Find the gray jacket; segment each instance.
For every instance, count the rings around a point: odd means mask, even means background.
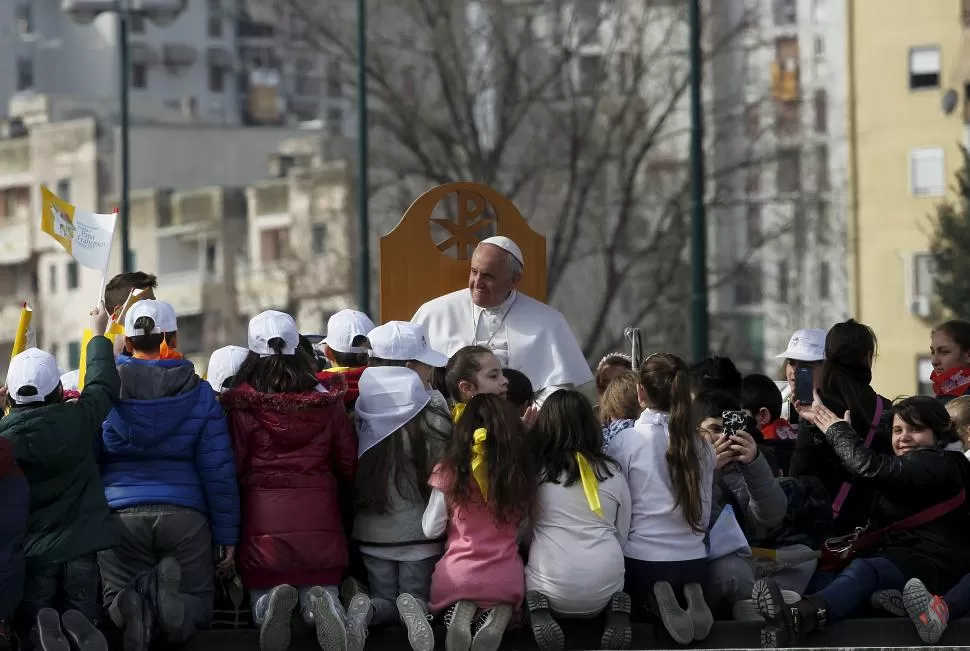
[[[374,513],[357,510],[352,531],[352,538],[365,545],[380,546],[397,546],[433,542],[424,535],[422,528],[422,520],[428,501],[415,495],[406,497],[401,494],[392,478],[385,478],[389,483],[388,487],[391,498],[391,507],[388,513]],[[449,415],[433,407],[424,413],[434,433],[427,440],[429,456],[429,468],[433,468],[444,452],[451,437],[452,425]],[[410,471],[410,481],[416,482],[412,467]],[[391,436],[401,435],[399,430]],[[411,453],[406,445],[405,450]]]
[[[780,484],[774,476],[766,459],[760,452],[753,462],[747,465],[733,463],[715,472],[709,528],[716,522],[726,504],[731,504],[741,526],[749,540],[755,541],[765,537],[772,530],[781,525],[785,517],[788,504],[786,495]]]

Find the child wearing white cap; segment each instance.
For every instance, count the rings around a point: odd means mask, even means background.
[[[101,445],[101,476],[104,492],[122,532],[122,546],[99,553],[105,609],[114,623],[125,630],[126,645],[148,647],[154,631],[143,624],[147,611],[169,642],[185,642],[197,629],[207,627],[212,619],[214,578],[217,560],[223,570],[231,566],[233,549],[239,538],[240,509],[234,456],[224,413],[211,387],[196,374],[194,364],[178,355],[165,355],[166,334],[178,331],[173,307],[161,301],[145,299],[133,304],[124,317],[124,345],[129,355],[117,358],[121,381],[121,400],[104,422]],[[226,558],[213,558],[213,544],[227,548]],[[140,581],[154,583],[158,589],[146,591]]]
[[[362,594],[354,596],[348,609],[348,621],[366,637],[367,625],[381,625],[400,620],[407,627],[409,640],[414,651],[433,651],[434,638],[428,619],[428,605],[431,576],[442,549],[442,539],[429,539],[422,530],[421,522],[428,500],[427,482],[432,468],[437,464],[451,436],[451,423],[447,413],[434,406],[420,378],[411,369],[392,367],[368,368],[361,377],[356,413],[359,436],[359,466],[357,478],[357,510],[352,537],[360,543],[371,592],[369,597]]]
[[[368,347],[367,337],[374,328],[374,324],[366,314],[354,310],[344,309],[329,317],[326,337],[323,341],[325,355],[331,364],[330,368],[320,372],[318,376],[325,383],[330,375],[339,374],[347,381],[347,391],[345,395],[345,403],[349,410],[353,408],[358,396],[358,382],[368,363]]]
[[[401,366],[409,368],[417,373],[426,387],[430,388],[433,369],[446,367],[448,360],[447,356],[431,348],[424,328],[417,324],[400,321],[391,321],[373,329],[368,336],[370,347],[369,366]]]
[[[284,651],[289,645],[292,614],[298,603],[303,621],[316,629],[317,640],[325,651],[342,651],[359,648],[348,627],[337,589],[347,565],[347,546],[338,501],[340,486],[351,486],[357,466],[357,442],[344,406],[342,390],[326,391],[320,387],[311,367],[312,360],[299,349],[299,333],[291,315],[269,310],[254,317],[248,325],[249,356],[237,373],[233,388],[222,395],[235,448],[246,528],[240,543],[237,568],[253,602],[253,617],[260,629],[260,647],[265,651]]]
[[[118,398],[121,383],[114,362],[111,342],[103,336],[108,324],[108,315],[102,306],[92,312],[91,329],[94,335],[87,348],[87,380],[79,400],[64,403],[59,369],[52,355],[32,347],[13,358],[7,373],[8,398],[13,402],[11,412],[0,421],[0,436],[10,442],[30,487],[30,509],[24,546],[27,568],[19,625],[23,640],[36,627],[42,648],[68,648],[65,633],[72,638],[90,640],[84,647],[93,651],[108,650],[103,636],[91,625],[99,606],[97,551],[116,546],[120,540],[103,492],[93,451],[104,420]],[[54,607],[65,609],[60,616]]]
[[[206,376],[208,381],[216,393],[221,393],[231,388],[236,374],[249,355],[248,349],[238,346],[225,346],[213,352],[209,359]]]

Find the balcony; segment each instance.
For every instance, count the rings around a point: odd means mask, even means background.
[[[252,214],[259,216],[287,214],[289,210],[289,189],[288,182],[284,179],[279,180],[266,181],[256,185],[252,188]]]
[[[181,273],[160,274],[159,284],[164,287],[164,300],[172,305],[179,316],[200,315],[203,311],[203,286],[205,281],[202,271],[190,271]]]
[[[31,257],[31,248],[32,236],[29,219],[8,220],[0,217],[0,265],[7,265],[23,263]]]
[[[30,174],[30,151],[28,137],[9,140],[0,141],[0,180],[7,176]]]

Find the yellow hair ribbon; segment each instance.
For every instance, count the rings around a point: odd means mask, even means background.
[[[453,407],[451,413],[454,424],[458,422],[466,407],[466,403],[456,403]]]
[[[474,441],[472,449],[471,469],[480,489],[484,500],[487,501],[488,495],[488,470],[486,456],[486,449],[485,445],[488,431],[484,428],[479,428],[474,433]]]
[[[333,366],[327,369],[324,369],[325,372],[336,373],[344,373],[350,370],[352,370],[351,367],[345,367]]]
[[[585,456],[577,452],[575,456],[579,468],[580,476],[583,488],[588,504],[592,511],[601,517],[604,517],[598,491],[599,483],[596,475]]]

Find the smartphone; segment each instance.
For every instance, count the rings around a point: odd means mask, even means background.
[[[724,411],[722,414],[722,419],[724,436],[731,436],[742,430],[746,430],[748,416],[746,412],[742,411]]]
[[[798,367],[795,373],[795,400],[803,404],[808,405],[813,404],[814,396],[814,373],[812,367]]]

